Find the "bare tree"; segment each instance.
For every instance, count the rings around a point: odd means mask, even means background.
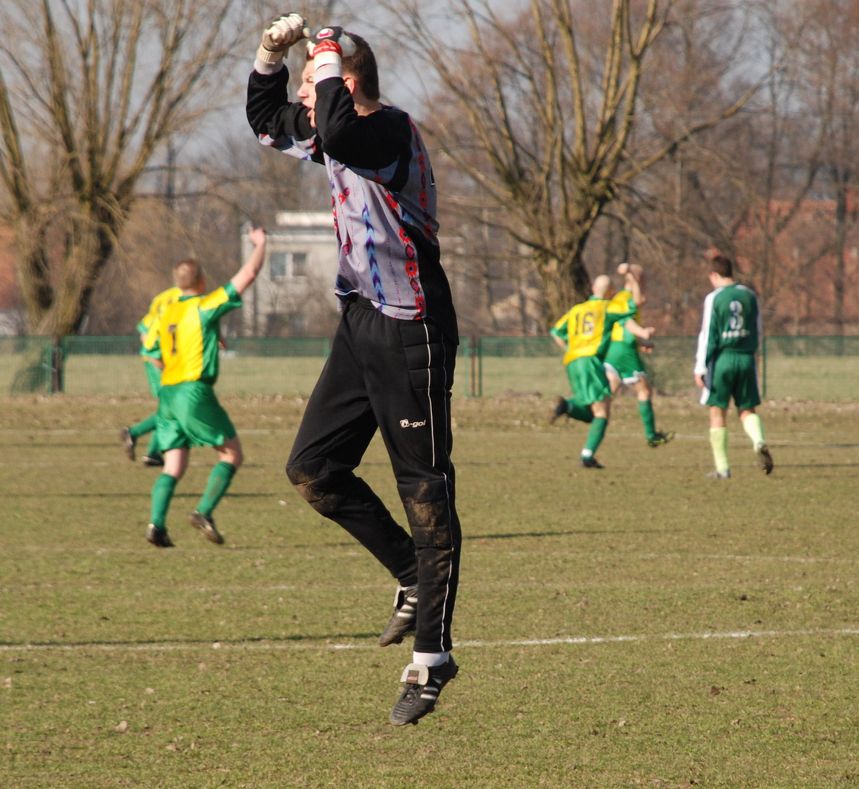
[[[859,178],[856,163],[859,152],[859,62],[855,44],[859,29],[859,9],[855,3],[841,0],[816,0],[813,5],[803,50],[809,74],[808,87],[809,100],[821,103],[828,108],[829,124],[826,144],[821,151],[824,175],[834,196],[835,208],[832,250],[835,261],[832,284],[834,299],[833,321],[836,332],[843,335],[845,327],[845,302],[847,263],[847,240],[857,221],[856,189]]]
[[[567,0],[531,0],[512,15],[502,16],[489,0],[449,0],[458,23],[443,25],[420,9],[418,1],[392,2],[385,4],[406,30],[400,40],[413,42],[412,52],[438,80],[440,97],[425,123],[439,148],[478,185],[481,203],[490,200],[504,218],[502,228],[530,251],[545,288],[547,308],[558,315],[573,299],[588,295],[590,280],[583,254],[594,227],[610,203],[644,173],[668,156],[681,142],[737,113],[751,94],[730,98],[724,106],[709,107],[706,115],[679,129],[670,140],[653,139],[648,147],[644,133],[633,150],[640,88],[647,58],[671,17],[674,2],[615,0],[598,15],[590,3]],[[451,49],[450,30],[468,31],[461,51]]]
[[[79,331],[98,279],[108,262],[136,197],[136,188],[156,153],[173,134],[186,133],[210,110],[245,27],[237,0],[155,0],[145,3],[126,0],[90,0],[86,3],[7,0],[0,11],[0,23],[5,31],[0,53],[0,180],[8,197],[3,207],[16,232],[19,276],[31,333],[58,336]]]

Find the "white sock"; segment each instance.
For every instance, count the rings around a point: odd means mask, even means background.
[[[448,662],[450,653],[449,652],[433,653],[415,652],[413,654],[413,663],[430,667],[435,667],[443,665]]]

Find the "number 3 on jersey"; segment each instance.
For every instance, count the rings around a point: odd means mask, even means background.
[[[731,331],[740,331],[744,326],[743,306],[741,302],[735,300],[730,302],[729,307],[731,314],[729,321],[729,327]]]

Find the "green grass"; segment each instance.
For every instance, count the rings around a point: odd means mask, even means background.
[[[454,391],[462,396],[480,394],[486,397],[559,394],[567,388],[562,358],[547,338],[494,338],[487,348],[495,354],[522,352],[522,356],[484,354],[481,359],[471,358],[467,343],[460,349]],[[323,341],[291,340],[263,339],[234,340],[235,349],[222,355],[219,392],[225,395],[309,396],[325,360],[320,350]],[[802,345],[797,338],[772,338],[765,368],[761,362],[761,377],[765,379],[767,397],[792,401],[852,402],[859,387],[859,365],[850,343],[841,357],[828,351],[836,338],[821,338],[818,344]],[[65,393],[76,396],[136,397],[146,385],[141,359],[129,351],[135,345],[127,339],[83,337],[75,339],[85,348],[98,348],[98,354],[73,348],[66,358],[64,373]],[[696,392],[692,375],[695,346],[694,337],[661,338],[656,351],[645,359],[658,392],[668,395],[694,397]],[[13,342],[0,343],[0,396],[10,392],[16,375],[27,360],[36,366],[35,373],[38,390],[47,392],[51,371],[37,364],[42,357],[17,350]],[[787,355],[780,348],[779,339],[790,348],[795,348],[797,355]]]
[[[72,396],[12,398],[0,403],[0,785],[14,787],[399,787],[854,786],[859,784],[855,679],[859,668],[859,532],[855,527],[859,434],[857,406],[768,403],[761,410],[778,467],[764,478],[735,419],[730,426],[734,478],[728,482],[710,482],[705,411],[686,398],[661,398],[656,404],[660,426],[679,431],[672,445],[654,450],[644,445],[633,400],[622,397],[599,457],[608,468],[589,472],[575,464],[585,427],[547,424],[548,395],[454,401],[458,501],[465,537],[455,629],[460,676],[445,689],[436,712],[414,728],[396,729],[386,722],[409,645],[379,650],[375,640],[386,619],[394,585],[363,551],[290,491],[282,469],[303,405],[299,398],[223,396],[240,431],[248,460],[217,514],[227,545],[211,546],[182,521],[204,486],[212,455],[197,449],[172,507],[170,527],[177,548],[159,552],[143,540],[153,472],[123,458],[115,431],[152,408],[149,399]],[[399,507],[384,447],[374,441],[360,471],[396,513]]]

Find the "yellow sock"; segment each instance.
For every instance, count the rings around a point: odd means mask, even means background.
[[[716,472],[725,472],[729,470],[729,463],[727,454],[728,438],[728,432],[726,427],[710,428],[709,438],[713,454]]]
[[[745,418],[742,422],[743,429],[750,438],[756,451],[761,446],[765,444],[763,426],[760,418],[756,413],[752,413]]]

